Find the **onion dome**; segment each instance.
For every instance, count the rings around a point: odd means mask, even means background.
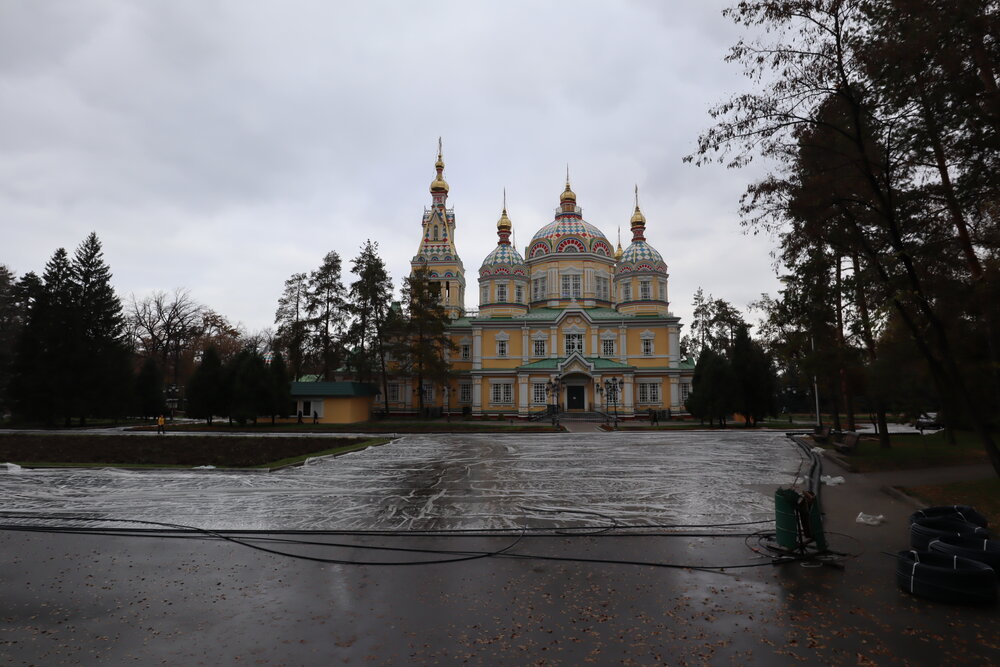
[[[566,186],[560,197],[560,206],[557,210],[555,220],[538,230],[528,244],[528,252],[530,259],[553,253],[591,253],[611,257],[613,252],[610,242],[600,230],[583,219],[576,205],[576,195],[571,189],[568,178]]]
[[[666,273],[666,265],[660,253],[647,243],[644,236],[646,220],[640,209],[638,202],[638,194],[636,185],[636,199],[635,210],[630,220],[633,237],[632,243],[625,250],[618,261],[616,274],[642,272]]]
[[[510,244],[510,237],[512,224],[504,205],[500,218],[497,223],[498,246],[486,256],[480,268],[480,277],[492,275],[509,275],[527,277],[527,271],[522,255]]]
[[[620,262],[623,255],[623,250],[621,245],[620,232],[620,228],[619,226],[618,236],[618,240],[616,248],[614,255],[616,262]]]

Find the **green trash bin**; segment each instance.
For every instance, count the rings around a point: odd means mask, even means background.
[[[790,550],[802,551],[811,541],[814,547],[820,552],[828,550],[823,529],[819,501],[810,494],[803,495],[793,489],[778,489],[775,493],[775,506],[776,540],[781,547]]]

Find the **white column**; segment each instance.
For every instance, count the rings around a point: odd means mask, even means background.
[[[522,417],[527,417],[529,413],[529,393],[528,376],[521,372],[518,376],[518,383],[517,387],[518,393],[518,415]]]
[[[634,414],[634,383],[633,385],[634,376],[630,374],[624,376],[625,383],[624,390],[624,395],[623,406],[626,414]]]
[[[675,326],[670,326],[668,329],[669,343],[669,361],[668,366],[671,368],[678,368],[680,358],[679,349],[679,329]]]
[[[481,328],[476,328],[473,333],[472,368],[475,369],[482,369],[482,332]]]
[[[472,381],[472,413],[479,416],[482,412],[482,376],[473,376]]]
[[[529,359],[529,331],[526,325],[522,327],[522,352],[521,356],[522,364],[527,364]]]

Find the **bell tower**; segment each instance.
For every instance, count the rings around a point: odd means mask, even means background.
[[[454,232],[456,226],[454,210],[446,207],[449,187],[443,176],[444,164],[442,154],[441,138],[439,138],[437,159],[435,165],[436,175],[430,186],[432,200],[430,208],[425,208],[422,219],[422,238],[417,252],[411,261],[411,271],[426,266],[430,279],[439,286],[441,302],[453,319],[461,317],[464,313],[465,293],[464,267],[455,247]]]

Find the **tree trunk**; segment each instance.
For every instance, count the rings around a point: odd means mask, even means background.
[[[870,311],[859,279],[860,273],[860,265],[856,251],[851,256],[852,265],[855,278],[855,301],[859,311],[859,318],[861,322],[862,337],[869,359],[869,363],[874,364],[877,360],[877,351],[871,324]],[[876,425],[880,448],[887,449],[891,447],[891,442],[888,431],[884,398],[879,394],[875,398]]]

